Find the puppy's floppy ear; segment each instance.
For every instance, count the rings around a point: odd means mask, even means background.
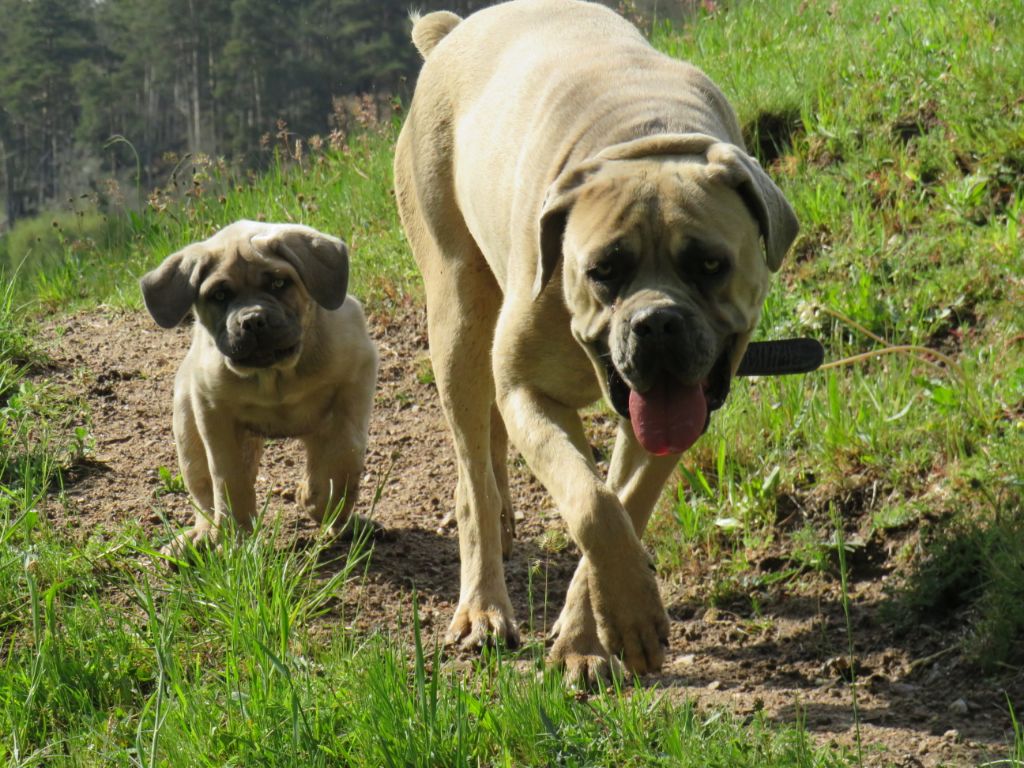
[[[329,310],[338,309],[343,303],[347,293],[349,270],[348,251],[344,241],[308,227],[296,225],[280,225],[266,233],[253,236],[250,243],[258,250],[269,251],[288,262],[296,271],[312,298],[320,305]]]
[[[783,259],[799,230],[799,224],[792,208],[781,191],[762,168],[756,159],[734,145],[720,142],[713,145],[707,152],[709,173],[736,189],[758,222],[765,248],[767,266],[774,272],[779,270]]]
[[[562,173],[549,188],[545,197],[539,223],[539,236],[538,259],[532,293],[533,300],[538,297],[554,273],[562,257],[562,242],[569,213],[578,196],[580,187],[601,166],[601,161],[596,159],[585,162]]]
[[[167,257],[159,266],[142,277],[140,281],[140,286],[147,309],[157,324],[164,328],[173,328],[185,317],[195,300],[207,257],[205,250],[192,245]]]

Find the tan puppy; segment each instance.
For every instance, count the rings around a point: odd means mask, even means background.
[[[464,21],[444,11],[417,20],[412,38],[426,60],[396,149],[395,176],[400,216],[425,280],[431,352],[440,396],[453,434],[459,470],[456,504],[461,556],[461,594],[447,640],[477,647],[493,634],[514,645],[518,636],[501,566],[512,536],[506,461],[508,437],[553,497],[583,555],[556,627],[552,657],[577,678],[606,674],[616,653],[637,673],[662,665],[669,625],[640,535],[679,455],[700,436],[713,410],[721,405],[759,316],[770,279],[798,231],[794,213],[776,186],[745,151],[735,115],[719,90],[699,69],[657,53],[631,25],[603,6],[571,0],[518,0],[479,11]],[[577,410],[603,395],[622,416],[607,479],[594,466]]]
[[[343,241],[305,226],[238,221],[205,240],[175,253],[140,280],[146,306],[160,327],[174,328],[192,308],[196,317],[192,344],[177,373],[174,390],[173,426],[181,472],[198,508],[196,524],[164,549],[171,556],[182,556],[187,544],[213,543],[229,515],[241,531],[250,530],[257,510],[254,487],[264,437],[299,437],[305,445],[307,457],[306,479],[298,495],[308,512],[318,523],[344,501],[334,525],[341,529],[356,502],[377,371],[377,353],[368,335],[360,303],[347,295],[348,255]]]

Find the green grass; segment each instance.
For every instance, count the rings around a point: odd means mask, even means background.
[[[3,609],[4,634],[10,638],[0,673],[0,728],[10,736],[0,743],[0,760],[11,766],[210,765],[379,765],[426,766],[516,765],[815,766],[845,766],[843,756],[812,747],[802,732],[665,702],[656,690],[616,691],[590,697],[572,694],[553,671],[540,672],[543,648],[532,648],[516,663],[493,655],[466,671],[442,664],[433,639],[423,636],[412,604],[408,626],[367,636],[348,631],[343,606],[349,585],[360,575],[366,551],[357,546],[343,556],[322,546],[281,546],[279,531],[263,531],[172,574],[152,570],[146,538],[137,530],[126,530],[108,539],[97,537],[73,548],[35,520],[8,525],[2,551],[4,593],[15,599]]]
[[[762,338],[813,334],[836,361],[892,344],[934,348],[955,363],[904,351],[798,378],[737,381],[729,403],[685,460],[651,532],[662,574],[705,571],[708,604],[750,602],[765,588],[782,595],[808,581],[846,579],[846,548],[865,540],[899,545],[888,610],[894,630],[904,621],[959,628],[964,654],[988,674],[1024,664],[1024,519],[1024,119],[1015,54],[1024,49],[1024,6],[1012,0],[907,3],[740,2],[680,30],[656,30],[656,45],[704,67],[733,100],[751,142],[798,211],[803,231],[764,308]],[[102,214],[84,205],[69,218],[44,218],[4,245],[6,265],[25,265],[0,294],[0,632],[0,761],[12,765],[846,765],[857,757],[815,748],[799,722],[783,727],[672,703],[650,689],[574,697],[540,663],[542,649],[531,646],[517,659],[489,657],[467,671],[440,662],[409,606],[408,626],[369,636],[348,629],[340,612],[361,569],[357,559],[324,564],[336,551],[284,546],[268,532],[172,576],[153,569],[145,535],[135,529],[78,540],[40,516],[41,500],[60,493],[60,475],[89,449],[88,419],[77,402],[27,373],[41,362],[32,347],[33,324],[40,316],[103,304],[126,312],[142,309],[136,279],[166,255],[238,218],[299,221],[339,235],[352,247],[352,290],[377,311],[420,296],[419,282],[395,215],[389,174],[396,127],[388,124],[334,147],[277,148],[276,163],[261,176],[238,175],[215,159],[194,158],[165,180],[146,208],[101,228]],[[1008,702],[1008,765],[1024,761],[1018,702]],[[765,573],[755,563],[766,550],[784,554],[789,565]],[[175,471],[166,468],[165,487],[177,489]]]
[[[822,339],[833,361],[881,347],[875,334],[890,344],[928,346],[953,358],[953,367],[919,354],[895,354],[799,378],[737,382],[729,407],[715,417],[710,431],[685,458],[676,514],[686,524],[659,523],[659,553],[667,563],[779,543],[812,571],[822,564],[821,549],[807,544],[829,539],[829,505],[841,510],[847,530],[870,540],[913,527],[923,533],[918,575],[928,573],[936,544],[959,526],[992,533],[1020,526],[1024,504],[1024,279],[1024,113],[1010,53],[1023,44],[1024,6],[1010,2],[928,2],[899,5],[864,0],[854,3],[744,3],[679,32],[660,31],[655,42],[670,53],[696,61],[721,85],[736,106],[746,133],[797,209],[803,231],[767,304],[761,328],[763,338],[808,334]],[[1017,588],[1024,538],[1007,537],[1000,567],[978,580],[968,602],[976,611],[971,633],[989,664],[1024,662],[1024,607]],[[899,605],[916,605],[922,619],[944,601],[942,584],[915,575],[894,598]],[[790,534],[775,528],[780,499],[801,510],[802,525]],[[996,628],[993,615],[1008,623]]]

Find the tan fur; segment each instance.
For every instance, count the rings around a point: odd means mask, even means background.
[[[334,523],[339,530],[348,519],[357,499],[377,370],[377,356],[359,302],[347,295],[347,252],[342,241],[303,226],[237,221],[208,239],[173,254],[140,281],[150,314],[165,328],[177,324],[191,308],[196,317],[191,346],[177,373],[174,390],[173,425],[181,472],[198,508],[196,524],[164,549],[168,555],[180,558],[191,544],[214,543],[229,516],[241,532],[251,529],[256,513],[254,485],[264,437],[296,437],[304,441],[307,457],[306,478],[298,496],[311,516],[318,521],[344,501]],[[253,366],[224,352],[225,335],[251,315],[231,314],[223,296],[231,296],[231,307],[257,306],[290,345],[278,360]],[[260,349],[260,339],[248,353],[254,360],[268,351]]]
[[[421,17],[417,14],[412,14],[411,19],[414,23],[412,38],[415,46],[425,60],[436,45],[462,20],[456,14],[444,11],[439,11],[430,14],[426,17]]]
[[[619,654],[636,673],[657,669],[663,662],[668,622],[640,535],[679,456],[651,456],[639,444],[628,419],[621,419],[607,478],[599,476],[577,410],[610,392],[608,359],[628,386],[643,393],[660,370],[645,362],[638,328],[650,311],[669,310],[688,322],[686,335],[673,332],[675,377],[689,386],[734,372],[761,311],[769,281],[797,232],[795,216],[779,190],[745,151],[735,116],[719,89],[698,69],[655,52],[632,26],[602,6],[570,0],[517,0],[478,12],[456,25],[432,13],[418,21],[412,36],[427,57],[395,153],[395,182],[400,215],[425,283],[431,353],[440,396],[451,428],[460,470],[456,501],[461,561],[461,598],[447,640],[477,647],[494,635],[514,643],[518,634],[503,575],[502,555],[510,550],[513,520],[505,469],[507,441],[511,441],[552,496],[583,556],[555,629],[552,659],[567,666],[573,678],[605,675]],[[610,254],[620,254],[624,277],[611,298],[593,277]],[[685,271],[717,268],[715,259],[729,267],[722,279],[694,281]]]

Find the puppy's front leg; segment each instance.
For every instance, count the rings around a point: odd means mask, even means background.
[[[305,483],[299,494],[300,502],[312,519],[318,523],[337,512],[332,522],[332,530],[335,534],[351,531],[346,525],[356,504],[366,448],[366,420],[355,419],[347,414],[339,414],[327,421],[325,428],[303,438],[307,455],[307,467]]]
[[[630,519],[616,494],[607,487],[594,466],[578,412],[522,384],[500,392],[499,402],[510,436],[535,474],[552,495],[584,557],[586,580],[572,585],[568,599],[568,612],[562,615],[562,632],[582,639],[592,638],[596,630],[607,653],[622,653],[628,667],[640,673],[661,668],[668,631],[668,623],[651,565]],[[593,615],[579,607],[589,603],[593,608]],[[600,650],[591,646],[588,653]]]
[[[215,545],[225,522],[231,517],[240,531],[251,531],[255,515],[255,479],[263,442],[236,423],[233,419],[187,390],[175,394],[174,432],[180,467],[186,484],[197,506],[196,524],[174,539],[163,551],[169,556],[179,558],[186,554],[188,546]]]

